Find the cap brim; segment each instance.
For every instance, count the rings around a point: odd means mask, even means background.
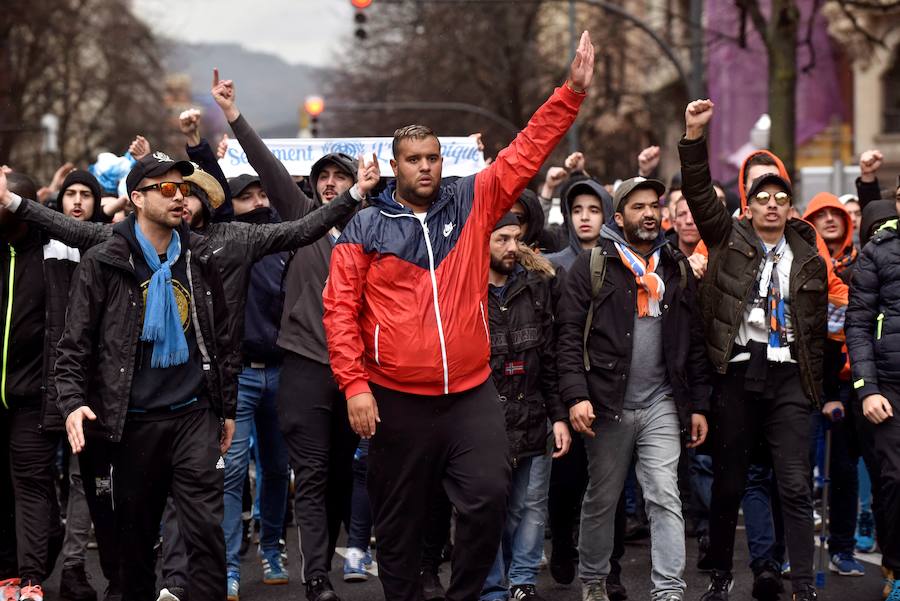
[[[212,176],[206,172],[198,169],[189,174],[185,175],[185,181],[193,183],[200,187],[206,194],[213,209],[217,209],[224,203],[225,195],[220,183]]]
[[[792,195],[792,187],[786,180],[779,175],[774,173],[769,173],[761,176],[753,182],[750,189],[747,194],[748,199],[756,195],[759,190],[766,184],[776,184],[788,193]]]

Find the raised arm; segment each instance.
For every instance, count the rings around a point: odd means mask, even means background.
[[[713,103],[709,100],[697,100],[689,104],[685,112],[686,133],[679,145],[679,153],[681,161],[682,185],[682,192],[688,204],[703,241],[710,248],[717,246],[727,239],[733,226],[732,219],[724,206],[718,199],[712,184],[706,142],[703,133],[713,114]]]
[[[859,164],[861,174],[856,181],[857,195],[859,199],[860,209],[864,209],[866,205],[875,200],[880,200],[881,196],[880,185],[876,174],[883,164],[883,155],[878,149],[872,149],[864,152],[860,155]]]
[[[253,168],[258,174],[273,207],[283,220],[295,220],[313,211],[318,206],[297,185],[280,160],[274,156],[256,132],[241,114],[235,103],[236,96],[233,80],[219,80],[218,70],[214,69],[212,96],[218,104]]]
[[[492,164],[476,176],[476,189],[474,214],[482,216],[487,224],[491,226],[510,209],[528,183],[535,175],[574,121],[593,77],[594,53],[589,34],[585,31],[582,35],[566,84],[556,89],[551,97],[534,114],[524,130],[520,132],[509,146],[500,152]]]
[[[48,208],[34,200],[24,199],[8,190],[5,172],[0,171],[0,204],[20,219],[44,231],[51,237],[57,239],[70,246],[85,250],[106,240],[112,235],[112,225],[79,221],[66,216],[60,212]]]

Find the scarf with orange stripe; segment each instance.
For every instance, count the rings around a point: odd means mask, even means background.
[[[661,249],[658,249],[646,260],[629,247],[618,242],[614,242],[616,248],[624,265],[628,267],[634,275],[637,283],[637,310],[639,318],[648,316],[657,317],[661,314],[660,301],[665,292],[665,286],[661,277],[655,273],[660,261]]]

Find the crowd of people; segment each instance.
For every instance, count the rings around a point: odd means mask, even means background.
[[[756,599],[815,600],[815,531],[827,527],[828,569],[848,578],[866,571],[854,553],[882,550],[885,599],[900,601],[900,430],[893,413],[900,408],[900,194],[881,200],[879,151],[862,153],[856,195],[817,194],[800,215],[790,176],[776,155],[758,150],[741,165],[736,194],[711,178],[705,133],[716,108],[708,99],[689,103],[678,148],[681,169],[668,186],[655,177],[662,149],[652,146],[639,153],[637,174],[612,183],[587,174],[587,157],[574,153],[560,166],[544,165],[575,119],[592,82],[595,50],[584,32],[568,75],[513,142],[476,175],[443,179],[440,141],[430,128],[413,124],[394,132],[392,178],[381,173],[377,159],[327,153],[298,182],[273,155],[237,107],[235,83],[215,74],[211,94],[256,173],[226,179],[217,161],[223,150],[200,136],[198,112],[187,111],[179,118],[189,160],[173,159],[138,135],[125,157],[107,157],[108,169],[63,167],[44,189],[13,165],[0,169],[0,319],[3,333],[0,396],[5,414],[0,478],[9,494],[0,497],[0,601],[43,601],[43,586],[61,558],[60,596],[71,601],[97,601],[84,564],[93,531],[109,601],[239,601],[242,564],[258,513],[258,556],[267,586],[301,580],[308,601],[339,601],[329,577],[338,541],[346,528],[345,582],[366,581],[374,559],[387,601],[541,600],[536,581],[550,533],[549,571],[560,585],[580,581],[583,601],[626,600],[620,567],[627,537],[650,536],[652,600],[685,601],[685,570],[710,573],[701,601],[728,601],[739,512],[743,508]],[[827,479],[830,520],[817,527],[816,494]],[[699,541],[696,566],[686,565],[687,536]],[[293,519],[300,548],[285,548],[285,527]],[[452,569],[446,591],[438,571],[448,554]],[[564,223],[552,226],[547,216],[557,198]],[[527,187],[545,167],[546,178],[536,194]],[[257,509],[248,494],[253,462]]]

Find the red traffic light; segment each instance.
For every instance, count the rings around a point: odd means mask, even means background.
[[[358,9],[364,9],[370,6],[373,0],[351,0],[351,4]]]
[[[318,117],[324,110],[325,106],[324,99],[320,96],[308,96],[305,101],[304,108],[309,115],[314,118]]]

